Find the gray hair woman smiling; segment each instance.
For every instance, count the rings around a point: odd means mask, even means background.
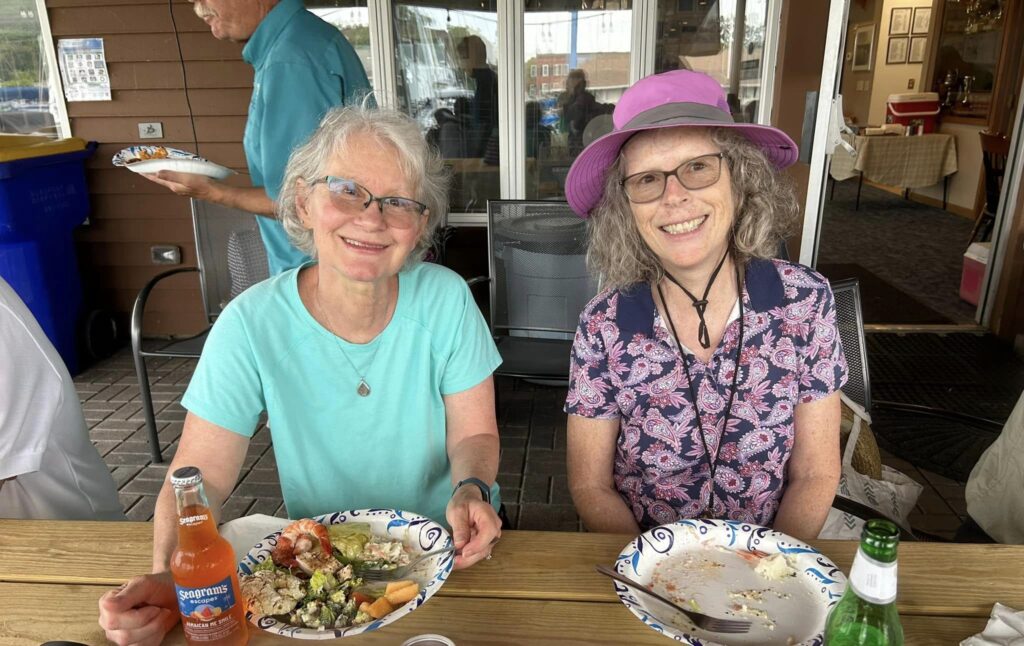
[[[441,159],[431,150],[421,134],[418,125],[400,113],[359,107],[346,107],[329,112],[317,130],[305,144],[295,149],[290,156],[279,198],[278,217],[296,247],[315,258],[317,251],[311,230],[304,226],[299,215],[297,201],[313,182],[324,177],[326,166],[332,157],[349,155],[349,141],[354,133],[371,133],[383,143],[389,144],[397,153],[396,163],[407,177],[414,178],[415,193],[412,197],[426,206],[428,216],[420,238],[406,261],[411,264],[420,261],[430,248],[435,234],[447,211],[448,174]]]
[[[287,514],[294,519],[348,509],[393,508],[421,514],[451,526],[459,569],[490,556],[492,541],[500,535],[499,494],[495,481],[499,454],[492,373],[501,359],[464,280],[446,268],[419,261],[447,200],[440,164],[409,118],[393,112],[344,107],[327,115],[309,143],[296,150],[290,159],[280,203],[287,232],[317,259],[252,287],[232,301],[216,321],[182,403],[189,413],[170,470],[190,464],[202,470],[211,508],[216,515],[235,483],[261,416],[266,413]],[[166,573],[134,579],[124,593],[139,601],[119,614],[112,604],[101,602],[101,626],[119,625],[144,605],[172,608],[175,596]],[[165,484],[155,510],[154,572],[165,572],[176,541],[174,493]]]
[[[683,518],[723,518],[770,526],[803,539],[814,538],[824,524],[839,477],[839,389],[846,380],[846,365],[836,332],[833,296],[826,280],[811,269],[771,258],[798,211],[792,190],[776,173],[796,160],[796,147],[786,134],[772,127],[733,122],[721,85],[706,75],[680,70],[644,78],[625,92],[613,113],[614,130],[589,145],[574,162],[566,181],[567,200],[580,217],[590,217],[589,263],[607,288],[584,308],[574,342],[566,409],[569,414],[567,444],[569,487],[582,521],[592,530],[631,533]]]

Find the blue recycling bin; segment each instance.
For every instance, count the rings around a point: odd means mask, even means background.
[[[85,179],[84,161],[96,150],[96,142],[88,142],[83,149],[45,154],[46,150],[66,150],[67,146],[45,147],[29,156],[0,162],[0,275],[21,297],[61,356],[72,376],[78,372],[77,332],[81,315],[82,291],[72,233],[89,215],[89,202]]]

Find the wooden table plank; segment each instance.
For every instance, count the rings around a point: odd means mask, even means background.
[[[384,644],[394,646],[411,636],[428,632],[445,634],[460,646],[485,644],[489,646],[554,645],[662,645],[670,642],[642,624],[623,605],[599,603],[435,597],[417,611],[382,630],[352,638],[344,644],[354,646]],[[0,643],[12,646],[36,646],[42,641],[62,639],[97,645],[107,643],[97,624],[97,600],[107,588],[102,586],[0,583],[0,605],[4,610],[0,628]],[[986,619],[975,617],[928,617],[905,615],[902,619],[908,646],[947,646],[983,629]],[[294,640],[254,631],[251,644],[296,644]],[[165,643],[173,645],[185,644],[180,627],[172,632]]]
[[[611,563],[631,537],[601,534],[518,531],[507,531],[494,549],[495,558],[463,571],[454,572],[439,593],[443,596],[617,602],[611,584],[593,571],[595,563]],[[149,523],[22,521],[0,520],[0,581],[99,584],[119,584],[135,574],[149,571],[152,527]],[[904,542],[899,546],[899,605],[901,612],[926,615],[987,617],[995,600],[1018,609],[1024,606],[1024,583],[1016,565],[1024,561],[1024,546]],[[847,573],[857,546],[853,541],[816,541],[812,543]]]

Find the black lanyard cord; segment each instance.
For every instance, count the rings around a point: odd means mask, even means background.
[[[689,297],[693,306],[696,310],[699,320],[698,333],[698,340],[701,346],[707,350],[710,346],[710,338],[706,322],[704,317],[708,302],[708,298],[710,290],[716,279],[729,253],[728,248],[709,278],[704,291],[702,298],[698,299],[685,287],[674,278],[669,272],[665,272],[666,277]]]
[[[688,357],[681,344],[663,292],[659,282],[656,286],[663,305],[668,322],[682,361],[702,443],[705,450],[705,457],[708,464],[710,477],[710,494],[706,512],[713,513],[715,497],[715,474],[717,467],[717,460],[721,447],[722,439],[727,431],[737,388],[737,384],[744,336],[744,316],[743,293],[738,266],[736,266],[736,279],[739,302],[739,337],[737,341],[736,357],[728,405],[723,423],[722,436],[719,440],[714,457],[711,456],[703,426],[700,409],[692,377],[689,370]]]

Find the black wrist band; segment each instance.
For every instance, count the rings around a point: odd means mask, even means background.
[[[479,488],[483,501],[489,504],[490,502],[490,486],[486,484],[483,480],[474,477],[470,477],[459,481],[454,488],[452,495],[454,497],[455,493],[464,485],[471,484]]]

